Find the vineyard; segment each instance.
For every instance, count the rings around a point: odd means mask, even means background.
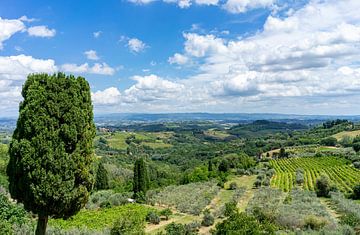
[[[289,191],[297,185],[296,172],[300,169],[302,172],[301,176],[303,177],[300,185],[306,190],[314,191],[316,180],[320,175],[324,174],[329,177],[333,184],[335,184],[339,190],[346,193],[352,191],[352,187],[360,183],[360,171],[347,164],[347,160],[333,157],[321,157],[317,158],[313,157],[303,157],[301,158],[291,158],[275,160],[270,160],[270,165],[275,169],[276,173],[271,180],[271,186],[279,188],[285,191]]]

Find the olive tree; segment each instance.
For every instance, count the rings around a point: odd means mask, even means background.
[[[89,84],[83,77],[66,76],[62,73],[52,75],[44,74],[33,74],[29,75],[22,89],[23,100],[20,104],[19,115],[9,150],[10,159],[7,169],[7,173],[9,177],[9,188],[12,198],[24,204],[25,209],[38,215],[38,222],[35,234],[45,234],[49,215],[55,218],[68,218],[78,212],[86,203],[93,186],[93,177],[91,166],[93,155],[93,140],[95,136],[95,129]]]

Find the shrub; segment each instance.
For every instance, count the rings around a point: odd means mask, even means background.
[[[214,218],[211,214],[209,210],[205,210],[204,213],[203,219],[201,223],[202,226],[206,226],[206,227],[210,226],[214,224]]]
[[[237,186],[236,182],[232,182],[231,184],[230,182],[229,189],[232,190],[236,190],[238,188],[238,184]]]
[[[354,186],[353,190],[352,197],[354,200],[360,200],[360,185],[355,185],[357,186]]]
[[[224,215],[226,216],[230,216],[235,213],[237,212],[237,203],[235,202],[227,202],[229,203],[225,203],[225,208]]]
[[[186,234],[186,230],[185,225],[181,224],[179,224],[172,222],[172,223],[166,226],[165,229],[167,235],[181,235]]]
[[[129,214],[126,216],[120,217],[114,224],[110,232],[111,235],[119,235],[130,234],[134,234],[138,235],[145,234],[145,224],[143,219],[133,215]]]
[[[166,221],[167,220],[169,219],[169,215],[170,217],[173,213],[170,208],[165,208],[167,209],[164,209],[160,211],[160,215],[165,217]]]
[[[329,197],[330,189],[331,188],[329,178],[327,176],[323,175],[321,175],[316,181],[316,185],[315,190],[318,197]]]
[[[216,225],[216,230],[212,233],[216,235],[231,234],[238,234],[242,235],[251,234],[275,234],[274,232],[274,228],[275,227],[270,224],[262,224],[257,221],[255,217],[247,215],[248,214],[242,213],[235,213],[222,222]]]
[[[356,214],[352,213],[348,213],[350,214],[344,214],[344,215],[340,217],[340,220],[341,224],[345,224],[350,226],[352,227],[359,226],[360,224],[360,218],[358,218]]]
[[[306,217],[304,221],[305,222],[304,226],[305,228],[309,228],[313,230],[319,230],[324,227],[327,223],[327,222],[324,218],[313,215],[310,215]]]
[[[160,222],[160,218],[154,211],[150,211],[147,215],[146,217],[146,221],[147,221],[153,224],[159,224]]]

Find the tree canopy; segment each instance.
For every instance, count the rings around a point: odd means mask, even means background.
[[[7,173],[9,177],[9,190],[13,198],[24,204],[25,209],[39,215],[37,234],[45,234],[48,215],[58,218],[67,218],[78,212],[86,203],[93,186],[93,177],[91,168],[93,149],[93,139],[95,135],[95,126],[93,122],[93,115],[89,83],[82,77],[67,76],[62,73],[52,75],[42,74],[30,74],[23,87],[22,94],[24,99],[20,104],[18,121],[9,149],[10,159],[7,169]]]

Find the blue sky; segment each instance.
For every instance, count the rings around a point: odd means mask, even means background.
[[[308,114],[358,114],[359,104],[353,101],[359,98],[360,82],[359,53],[360,49],[360,17],[357,13],[360,4],[357,0],[335,1],[235,0],[131,0],[49,1],[1,0],[0,8],[0,116],[16,116],[22,84],[28,73],[64,71],[85,77],[90,82],[96,114],[115,112],[269,112]]]

